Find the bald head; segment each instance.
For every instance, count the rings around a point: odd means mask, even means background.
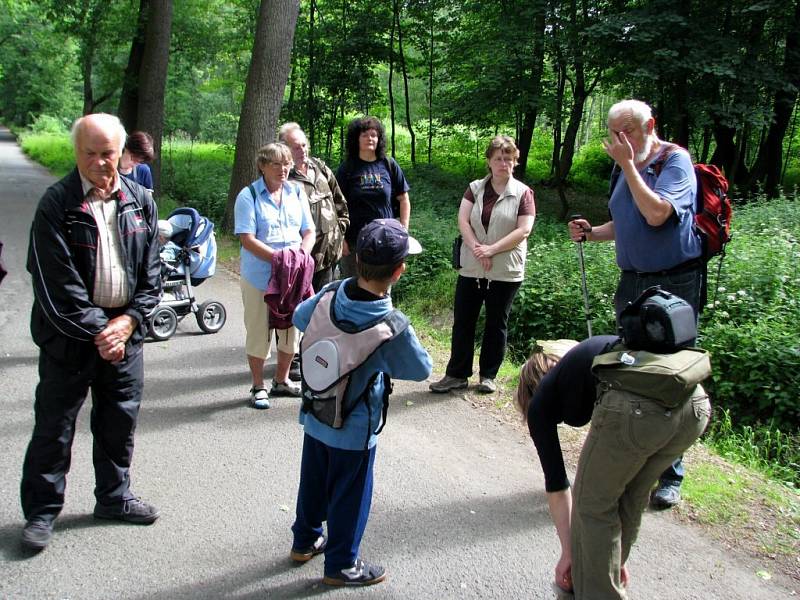
[[[82,176],[104,192],[110,192],[116,180],[118,163],[126,140],[126,132],[119,119],[115,116],[103,113],[98,113],[85,116],[76,120],[72,127],[71,136],[78,169]]]
[[[306,172],[306,167],[309,155],[308,141],[305,134],[298,124],[293,122],[284,124],[279,131],[279,140],[286,144],[291,150],[296,169],[304,173]]]

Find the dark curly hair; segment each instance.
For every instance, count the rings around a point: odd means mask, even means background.
[[[348,126],[346,141],[346,159],[353,160],[359,157],[359,137],[361,133],[373,129],[378,133],[378,141],[376,149],[376,156],[379,160],[385,158],[386,154],[386,138],[384,128],[380,120],[375,117],[368,116],[357,118],[350,122]]]
[[[128,134],[125,145],[125,149],[133,156],[142,162],[149,163],[154,159],[153,139],[151,135],[142,131],[135,131]]]

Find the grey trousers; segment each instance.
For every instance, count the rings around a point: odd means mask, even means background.
[[[602,395],[593,412],[590,430],[579,459],[575,483],[571,526],[572,572],[576,600],[616,600],[626,598],[626,593],[620,582],[620,567],[624,564],[637,537],[642,515],[648,501],[650,489],[667,466],[693,444],[705,429],[710,415],[710,402],[702,387],[698,385],[691,397],[679,407],[669,411],[654,401],[626,392],[616,391]]]

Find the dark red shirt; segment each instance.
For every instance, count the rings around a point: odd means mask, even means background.
[[[496,203],[499,198],[499,194],[495,191],[490,181],[487,181],[484,192],[483,201],[483,208],[481,216],[481,222],[487,232],[492,211]],[[532,190],[527,189],[520,200],[517,216],[535,215],[535,211],[534,196]],[[468,187],[463,198],[474,204],[475,198],[470,187]]]

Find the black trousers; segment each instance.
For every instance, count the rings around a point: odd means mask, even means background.
[[[21,503],[26,521],[35,518],[52,522],[63,508],[67,474],[70,468],[72,446],[77,416],[90,388],[92,393],[91,429],[93,434],[93,459],[96,486],[94,492],[98,503],[111,504],[132,498],[129,472],[134,448],[134,435],[143,388],[143,358],[142,343],[128,345],[125,359],[116,365],[101,359],[93,343],[74,343],[75,351],[64,358],[51,356],[43,349],[39,357],[39,381],[35,394],[35,424],[24,462],[21,486]]]
[[[451,353],[446,373],[452,377],[467,378],[472,375],[472,366],[474,354],[475,332],[481,308],[485,304],[485,327],[483,332],[479,362],[479,375],[494,380],[503,361],[506,349],[508,320],[513,300],[522,282],[507,282],[465,277],[459,275],[456,286],[454,306],[454,321],[451,339]]]

